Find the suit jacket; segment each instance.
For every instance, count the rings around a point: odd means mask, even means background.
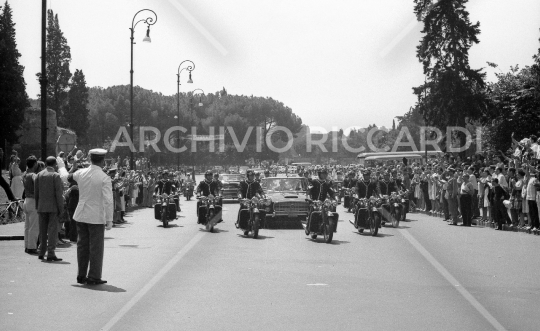
[[[456,178],[454,178],[452,177],[448,182],[447,190],[450,198],[455,198],[458,194],[460,186],[459,182],[458,184]]]
[[[113,221],[113,208],[112,179],[98,166],[94,165],[90,165],[90,167],[78,170],[70,176],[77,182],[79,190],[79,200],[73,217],[74,221],[92,224],[106,224],[107,221]]]
[[[34,192],[37,212],[45,212],[61,214],[64,210],[63,189],[63,183],[58,173],[51,167],[47,167],[38,174],[35,179]]]

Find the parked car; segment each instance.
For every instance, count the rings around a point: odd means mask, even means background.
[[[305,221],[308,214],[309,205],[306,199],[306,194],[308,183],[306,178],[296,176],[292,177],[288,177],[283,175],[279,175],[276,177],[262,178],[261,185],[265,193],[272,201],[271,205],[267,207],[266,214],[266,222],[276,224],[280,223],[285,226],[287,222],[299,225],[300,221]]]
[[[240,186],[240,181],[244,180],[244,176],[240,174],[220,174],[219,178],[222,182],[223,186],[222,191],[223,199],[231,199],[238,200],[238,190]]]

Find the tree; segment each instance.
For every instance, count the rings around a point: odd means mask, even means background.
[[[64,120],[68,127],[75,131],[82,144],[86,142],[86,136],[89,125],[89,121],[88,117],[89,113],[88,107],[88,88],[86,85],[85,77],[82,70],[76,69],[71,82],[68,94],[68,105],[65,109],[63,116]]]
[[[415,5],[414,11],[417,16],[424,24],[423,33],[425,34],[417,48],[417,56],[423,67],[426,79],[426,83],[413,89],[418,98],[417,108],[424,117],[428,125],[436,126],[444,131],[447,126],[458,126],[465,127],[467,123],[480,119],[487,109],[488,105],[484,82],[485,74],[481,69],[471,69],[469,64],[468,53],[472,45],[480,42],[477,37],[480,32],[480,23],[471,24],[465,5],[469,0],[440,0],[436,2],[432,0],[414,0]],[[465,136],[461,134],[460,139],[463,146]]]
[[[0,131],[0,141],[4,142],[6,140],[11,143],[15,143],[18,137],[15,132],[19,129],[24,119],[24,109],[29,106],[28,97],[26,93],[26,84],[23,77],[24,67],[18,63],[21,55],[18,51],[15,36],[15,24],[12,19],[12,9],[6,0],[3,11],[0,15],[0,117],[2,120],[2,128]]]
[[[63,113],[68,100],[68,96],[69,82],[72,75],[69,67],[71,60],[70,48],[60,28],[58,16],[54,14],[52,10],[48,10],[47,43],[46,57],[47,55],[46,72],[48,82],[47,89],[48,107],[56,111],[57,113],[58,124],[61,126],[70,126]],[[42,73],[37,73],[39,79]]]
[[[520,70],[517,66],[511,67],[509,72],[505,73],[497,73],[497,82],[489,84],[488,90],[492,106],[482,120],[482,124],[486,125],[485,139],[489,148],[493,151],[501,150],[506,151],[510,146],[512,133],[515,133],[517,139],[527,138],[531,135],[537,135],[540,131],[540,48],[537,54],[533,56],[534,62],[533,66],[528,66]],[[497,65],[492,63],[487,63],[492,67],[497,67]]]

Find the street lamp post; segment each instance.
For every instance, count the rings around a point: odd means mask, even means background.
[[[180,79],[180,75],[182,71],[187,70],[189,71],[189,78],[187,82],[188,83],[193,83],[193,81],[191,77],[191,73],[195,68],[195,64],[190,60],[185,60],[180,63],[180,64],[178,68],[177,77],[177,110],[178,122],[178,126],[180,126],[180,105],[179,92],[181,83]],[[180,153],[178,153],[177,160],[177,169],[179,172],[180,168]],[[180,140],[180,133],[178,130],[178,143]],[[183,68],[182,69],[182,65],[187,62],[187,65]]]
[[[192,118],[193,118],[193,99],[192,99],[195,92],[198,91],[202,92],[203,95],[204,93],[205,92],[201,89],[199,88],[197,89],[196,89],[191,92],[192,96],[190,103],[189,102]],[[192,156],[191,158],[192,162],[192,177],[194,181],[195,179],[195,167],[193,155]],[[201,98],[199,98],[199,101],[198,106],[202,106]],[[192,135],[192,142],[194,141],[193,138],[194,138]],[[193,119],[193,121],[192,125],[195,124]],[[194,143],[196,144],[196,140]]]
[[[135,14],[132,20],[130,43],[131,45],[131,56],[130,79],[130,136],[133,143],[134,141],[134,135],[133,130],[134,126],[133,119],[133,59],[133,45],[135,44],[134,39],[134,31],[136,26],[139,22],[143,22],[147,24],[147,30],[146,35],[143,39],[143,42],[151,43],[151,39],[149,35],[150,31],[150,26],[155,24],[157,21],[157,14],[153,10],[147,9],[142,9]],[[138,14],[143,11],[147,11],[152,13],[155,17],[150,16],[145,19],[141,19],[135,22],[135,19]],[[135,165],[134,158],[134,152],[130,147],[130,169],[133,170]]]

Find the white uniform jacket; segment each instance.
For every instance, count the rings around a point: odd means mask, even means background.
[[[90,167],[78,170],[73,175],[73,179],[77,182],[79,189],[79,201],[73,217],[74,221],[94,224],[106,224],[107,221],[113,221],[113,205],[112,182],[110,177],[105,174],[101,168],[91,164]]]

